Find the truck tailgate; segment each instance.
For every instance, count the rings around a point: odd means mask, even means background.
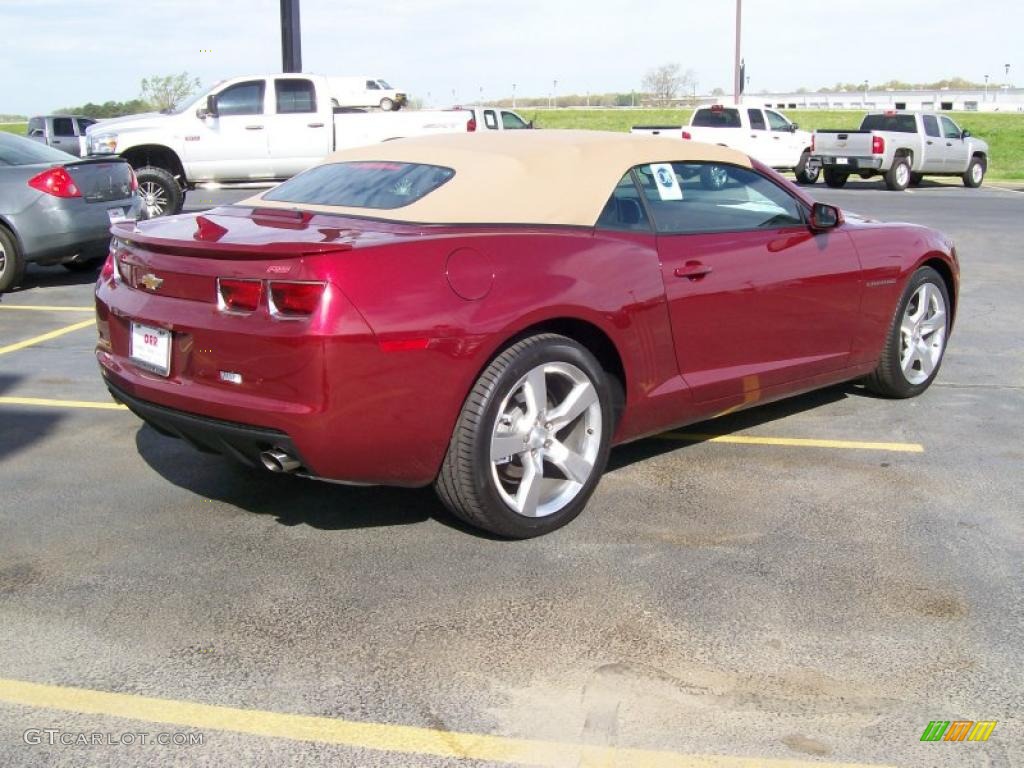
[[[867,156],[872,154],[872,131],[843,131],[827,130],[825,131],[815,131],[814,138],[814,155],[836,155]]]

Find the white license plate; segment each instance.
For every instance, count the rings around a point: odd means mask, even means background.
[[[164,376],[168,376],[170,371],[171,333],[165,329],[157,328],[133,322],[131,326],[131,335],[130,358],[136,365]]]
[[[847,165],[849,162],[848,158],[844,157],[835,157],[835,164],[840,165]]]
[[[128,217],[127,217],[125,208],[122,207],[108,208],[107,212],[110,223],[116,223],[126,221]]]

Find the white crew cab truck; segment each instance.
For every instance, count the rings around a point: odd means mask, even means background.
[[[734,148],[777,170],[792,170],[801,184],[815,184],[821,170],[811,156],[811,133],[803,130],[777,111],[755,107],[712,105],[694,110],[688,126],[634,126],[631,133],[656,135],[679,139],[687,139]]]
[[[852,173],[866,179],[876,175],[882,175],[889,190],[900,191],[919,183],[924,175],[959,176],[967,187],[981,187],[988,165],[988,144],[960,128],[949,116],[931,112],[913,112],[893,110],[866,114],[858,130],[819,130],[814,133],[814,156],[822,165],[827,186],[838,188],[844,186]]]
[[[224,81],[171,114],[152,113],[102,121],[86,132],[89,155],[120,155],[135,168],[145,216],[152,217],[180,212],[186,191],[202,184],[272,183],[286,179],[317,163],[334,150],[418,135],[478,130],[474,109],[386,112],[355,112],[333,106],[329,78],[315,75],[285,74],[236,78]],[[487,127],[481,113],[481,129]]]

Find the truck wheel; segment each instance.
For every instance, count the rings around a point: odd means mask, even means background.
[[[810,159],[810,154],[804,151],[801,156],[800,162],[794,170],[797,183],[800,184],[813,185],[817,182],[821,173],[821,166],[816,164],[812,170],[808,168],[808,163]]]
[[[22,281],[26,268],[26,264],[18,249],[16,239],[5,229],[0,226],[0,295],[18,286]]]
[[[903,191],[909,186],[911,179],[910,161],[904,156],[894,158],[893,164],[884,176],[886,186],[889,190],[896,191]]]
[[[394,101],[389,98],[383,98],[380,102],[380,109],[383,111],[390,111],[394,110],[395,106]]]
[[[910,177],[909,186],[914,187],[918,187],[923,179],[923,174],[919,173],[911,173]]]
[[[135,171],[139,186],[138,193],[145,218],[154,218],[166,215],[173,215],[180,212],[184,203],[184,194],[179,184],[170,173],[163,169],[155,166],[146,166]]]
[[[836,171],[832,169],[824,169],[824,177],[826,185],[831,188],[841,188],[845,186],[847,182],[849,174]]]
[[[963,175],[962,179],[965,186],[971,188],[977,188],[982,185],[986,170],[985,162],[978,156],[973,157],[967,170]]]
[[[523,539],[545,534],[567,524],[581,512],[598,483],[606,463],[614,427],[610,379],[587,348],[566,337],[549,333],[527,337],[504,350],[481,375],[465,401],[434,488],[448,509],[467,523],[503,537]]]

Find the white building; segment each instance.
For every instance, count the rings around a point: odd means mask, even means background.
[[[892,90],[836,91],[809,93],[784,93],[746,94],[742,97],[744,104],[791,110],[798,109],[837,110],[843,109],[864,110],[895,109],[949,111],[1024,112],[1024,88],[1009,88],[993,86],[986,90],[923,90],[901,91]],[[701,98],[701,103],[722,103],[731,97]]]

